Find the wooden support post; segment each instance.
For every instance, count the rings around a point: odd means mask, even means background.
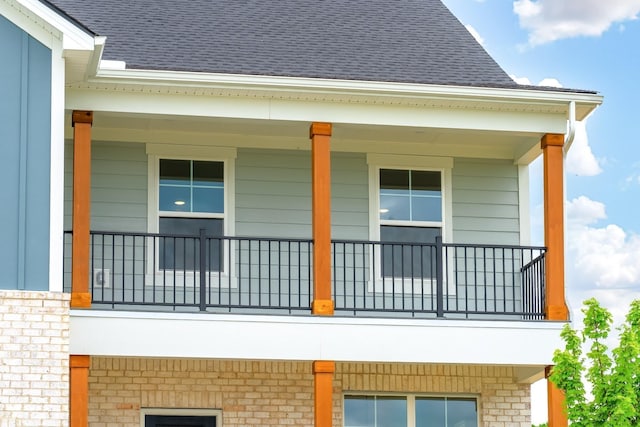
[[[72,111],[72,124],[74,128],[73,139],[73,211],[72,226],[73,230],[72,249],[72,278],[71,307],[78,308],[91,307],[91,296],[88,289],[89,279],[90,202],[91,156],[91,130],[94,114],[90,111]]]
[[[330,217],[331,211],[330,200],[331,196],[330,149],[330,142],[333,126],[329,123],[311,123],[310,134],[312,149],[312,207],[313,261],[314,265],[313,276],[314,283],[312,307],[312,314],[323,315],[334,315],[334,305],[331,294],[331,221]]]
[[[551,373],[552,367],[550,366],[545,369],[545,375],[547,383],[548,413],[548,427],[568,427],[568,422],[566,414],[565,405],[564,393],[559,389],[548,379]]]
[[[88,427],[88,395],[90,356],[84,355],[70,355],[70,401],[69,399],[70,408],[69,427]]]
[[[333,378],[335,370],[335,361],[313,361],[314,387],[314,427],[332,427],[333,409]]]
[[[541,145],[543,151],[544,169],[544,222],[545,244],[547,248],[546,261],[546,305],[545,310],[547,320],[568,320],[568,311],[565,301],[564,266],[564,174],[563,170],[564,158],[563,152],[564,134],[547,134],[542,138]]]

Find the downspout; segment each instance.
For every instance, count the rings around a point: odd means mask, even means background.
[[[568,151],[570,148],[574,140],[576,131],[576,106],[575,101],[569,101],[568,122],[568,127],[567,134],[565,138],[564,149],[564,155],[566,156]]]
[[[563,169],[566,177],[566,156],[575,138],[576,128],[576,106],[575,101],[569,101],[568,122],[568,128],[563,149]],[[565,303],[567,307],[568,315],[568,321],[571,322],[572,318],[572,308],[567,298],[565,296]],[[565,226],[565,254],[566,252],[566,224],[568,223],[567,210],[563,209],[564,222]],[[563,192],[565,203],[566,203],[567,194],[566,187],[566,178],[563,182]],[[565,278],[565,287],[566,285],[566,276]],[[566,258],[565,260],[565,268],[566,266]]]
[[[106,36],[94,36],[94,49],[89,62],[85,78],[87,80],[96,76],[99,70],[102,57],[105,45],[106,40]]]

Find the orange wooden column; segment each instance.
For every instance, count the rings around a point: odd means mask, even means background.
[[[333,378],[335,370],[335,362],[331,361],[313,361],[314,387],[314,427],[332,427],[333,405]]]
[[[86,355],[70,355],[70,410],[69,427],[88,427],[88,384],[90,357]]]
[[[564,174],[563,169],[564,157],[563,153],[564,135],[560,134],[547,134],[542,138],[541,145],[543,151],[544,169],[544,222],[545,244],[547,248],[546,261],[546,304],[545,311],[547,320],[568,320],[568,311],[565,301],[564,266]]]
[[[548,411],[548,427],[568,427],[568,422],[565,407],[565,398],[564,393],[553,384],[548,378],[550,376],[552,367],[547,367],[545,371],[545,376],[547,379],[547,389]]]
[[[91,130],[93,119],[93,111],[72,111],[72,124],[74,128],[73,139],[73,209],[72,226],[73,230],[72,251],[72,280],[71,307],[84,308],[91,306],[91,296],[88,289],[89,279],[89,264],[90,214],[91,145]]]
[[[546,284],[545,307],[546,319],[553,320],[568,320],[568,311],[565,301],[564,264],[564,157],[563,149],[564,134],[547,134],[542,138],[541,145],[543,151],[544,173],[544,222],[545,244],[547,248],[546,261]],[[550,427],[567,427],[568,423],[565,412],[563,392],[547,379],[548,407],[548,419]],[[547,378],[550,371],[547,367]]]
[[[312,307],[312,314],[323,315],[334,315],[334,306],[331,294],[331,221],[330,217],[331,211],[330,200],[331,192],[330,153],[330,142],[333,126],[329,123],[321,123],[313,122],[310,127],[310,136],[312,148],[312,224],[313,246],[313,260],[314,266],[313,277],[314,283]]]

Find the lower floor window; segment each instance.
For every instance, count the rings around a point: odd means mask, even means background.
[[[145,418],[145,427],[216,427],[216,417],[212,416],[196,416],[162,415],[147,415]]]
[[[345,397],[344,404],[344,427],[478,427],[477,402],[475,398],[442,397],[421,396],[415,395],[399,396],[350,395]]]
[[[195,409],[165,409],[157,408],[155,409],[143,409],[142,412],[145,427],[222,427],[221,410]]]

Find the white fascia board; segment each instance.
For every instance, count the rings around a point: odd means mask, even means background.
[[[3,0],[3,5],[7,5],[21,12],[23,18],[9,17],[9,19],[47,46],[51,48],[46,32],[42,32],[42,23],[45,23],[52,28],[59,32],[58,37],[62,38],[64,50],[94,50],[94,37],[83,29],[38,0]],[[35,26],[41,27],[38,29],[33,27]]]
[[[429,98],[451,100],[481,100],[528,104],[535,103],[566,104],[573,100],[578,104],[592,104],[596,106],[602,103],[602,96],[596,94],[519,89],[494,88],[383,82],[295,77],[222,74],[144,70],[124,70],[102,69],[98,72],[96,81],[116,83],[148,84],[172,86],[224,88],[229,89],[247,89],[274,91],[317,92],[330,93],[371,95],[375,96],[386,95],[414,98]]]
[[[566,129],[566,119],[564,115],[538,112],[486,110],[439,107],[427,107],[367,102],[339,102],[330,100],[284,99],[272,99],[244,96],[222,96],[164,93],[151,91],[99,90],[84,88],[69,88],[67,92],[66,109],[71,110],[88,110],[119,113],[173,115],[189,116],[311,122],[316,121],[351,124],[424,127],[454,129],[467,129],[512,132],[550,133],[563,133]]]
[[[388,319],[293,316],[278,316],[211,314],[191,314],[81,310],[71,310],[70,353],[105,356],[235,359],[369,361],[374,362],[483,364],[543,366],[552,364],[552,352],[561,346],[560,332],[564,322],[554,322]]]

